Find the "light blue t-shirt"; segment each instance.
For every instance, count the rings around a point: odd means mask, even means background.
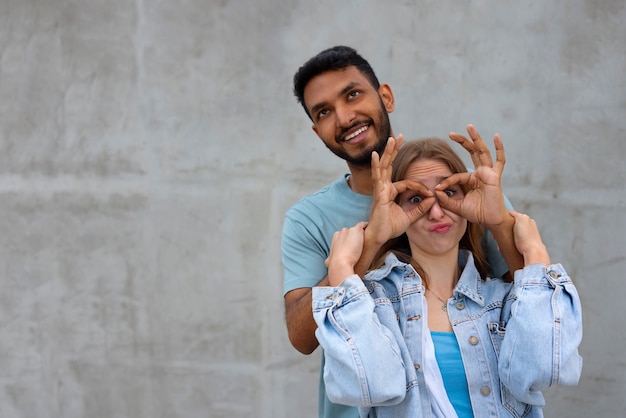
[[[430,331],[434,346],[436,360],[442,375],[444,385],[447,395],[459,418],[473,418],[472,406],[469,393],[467,380],[459,346],[454,332],[442,332]]]
[[[333,235],[337,231],[345,227],[351,227],[359,222],[368,220],[371,210],[372,196],[359,194],[351,190],[347,182],[348,173],[315,193],[304,197],[294,204],[286,213],[283,227],[281,247],[284,272],[284,294],[294,289],[313,287],[327,275],[325,261],[329,254]],[[358,418],[358,409],[331,403],[326,396],[322,372],[320,372],[319,403],[319,416],[326,418]],[[497,243],[490,233],[486,233],[483,242],[490,267],[490,276],[500,277],[509,270],[504,259],[498,250]],[[505,196],[505,202],[508,208],[512,208]],[[324,363],[324,356],[322,356],[322,371]]]

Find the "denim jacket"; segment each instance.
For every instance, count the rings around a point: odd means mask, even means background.
[[[541,417],[544,400],[541,390],[555,384],[572,385],[578,384],[583,361],[577,350],[582,338],[581,306],[576,288],[561,265],[531,265],[515,272],[514,283],[506,283],[499,279],[482,280],[474,265],[472,254],[466,251],[460,251],[460,265],[465,266],[452,298],[447,301],[448,313],[460,350],[465,369],[474,416],[513,417]],[[389,254],[383,267],[367,274],[363,281],[356,275],[348,277],[339,287],[313,287],[313,314],[318,326],[316,334],[325,354],[324,378],[327,394],[332,402],[359,407],[361,417],[431,417],[430,395],[424,382],[421,321],[425,315],[424,284],[412,266],[399,261],[394,254]]]

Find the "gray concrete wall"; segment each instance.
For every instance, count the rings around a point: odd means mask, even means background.
[[[555,261],[562,261],[576,280],[585,309],[584,373],[579,387],[547,390],[546,417],[618,417],[626,411],[626,337],[624,322],[626,208],[626,5],[623,1],[424,1],[220,0],[0,0],[0,417],[100,418],[205,417],[314,417],[319,357],[299,355],[288,343],[284,323],[279,243],[283,214],[294,201],[344,173],[346,167],[323,147],[291,92],[291,77],[299,65],[323,48],[340,43],[355,46],[394,89],[397,103],[392,119],[396,131],[411,137],[442,136],[473,122],[487,138],[499,131],[507,149],[505,189],[515,206],[537,218]]]

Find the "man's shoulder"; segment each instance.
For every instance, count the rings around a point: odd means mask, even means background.
[[[332,206],[345,197],[345,194],[342,187],[345,182],[345,178],[342,177],[312,193],[301,198],[289,208],[287,213],[288,215],[304,211],[307,212],[311,210],[325,210],[328,206]]]
[[[358,194],[352,191],[346,181],[345,176],[309,195],[302,198],[298,201],[287,211],[285,216],[284,231],[288,234],[301,234],[303,229],[314,235],[322,234],[330,240],[335,232],[344,227],[350,227],[361,221],[366,221],[368,218],[372,200],[371,196]]]

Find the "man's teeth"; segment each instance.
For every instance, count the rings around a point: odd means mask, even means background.
[[[346,142],[347,141],[357,136],[368,129],[368,126],[364,126],[353,133],[345,137]]]

